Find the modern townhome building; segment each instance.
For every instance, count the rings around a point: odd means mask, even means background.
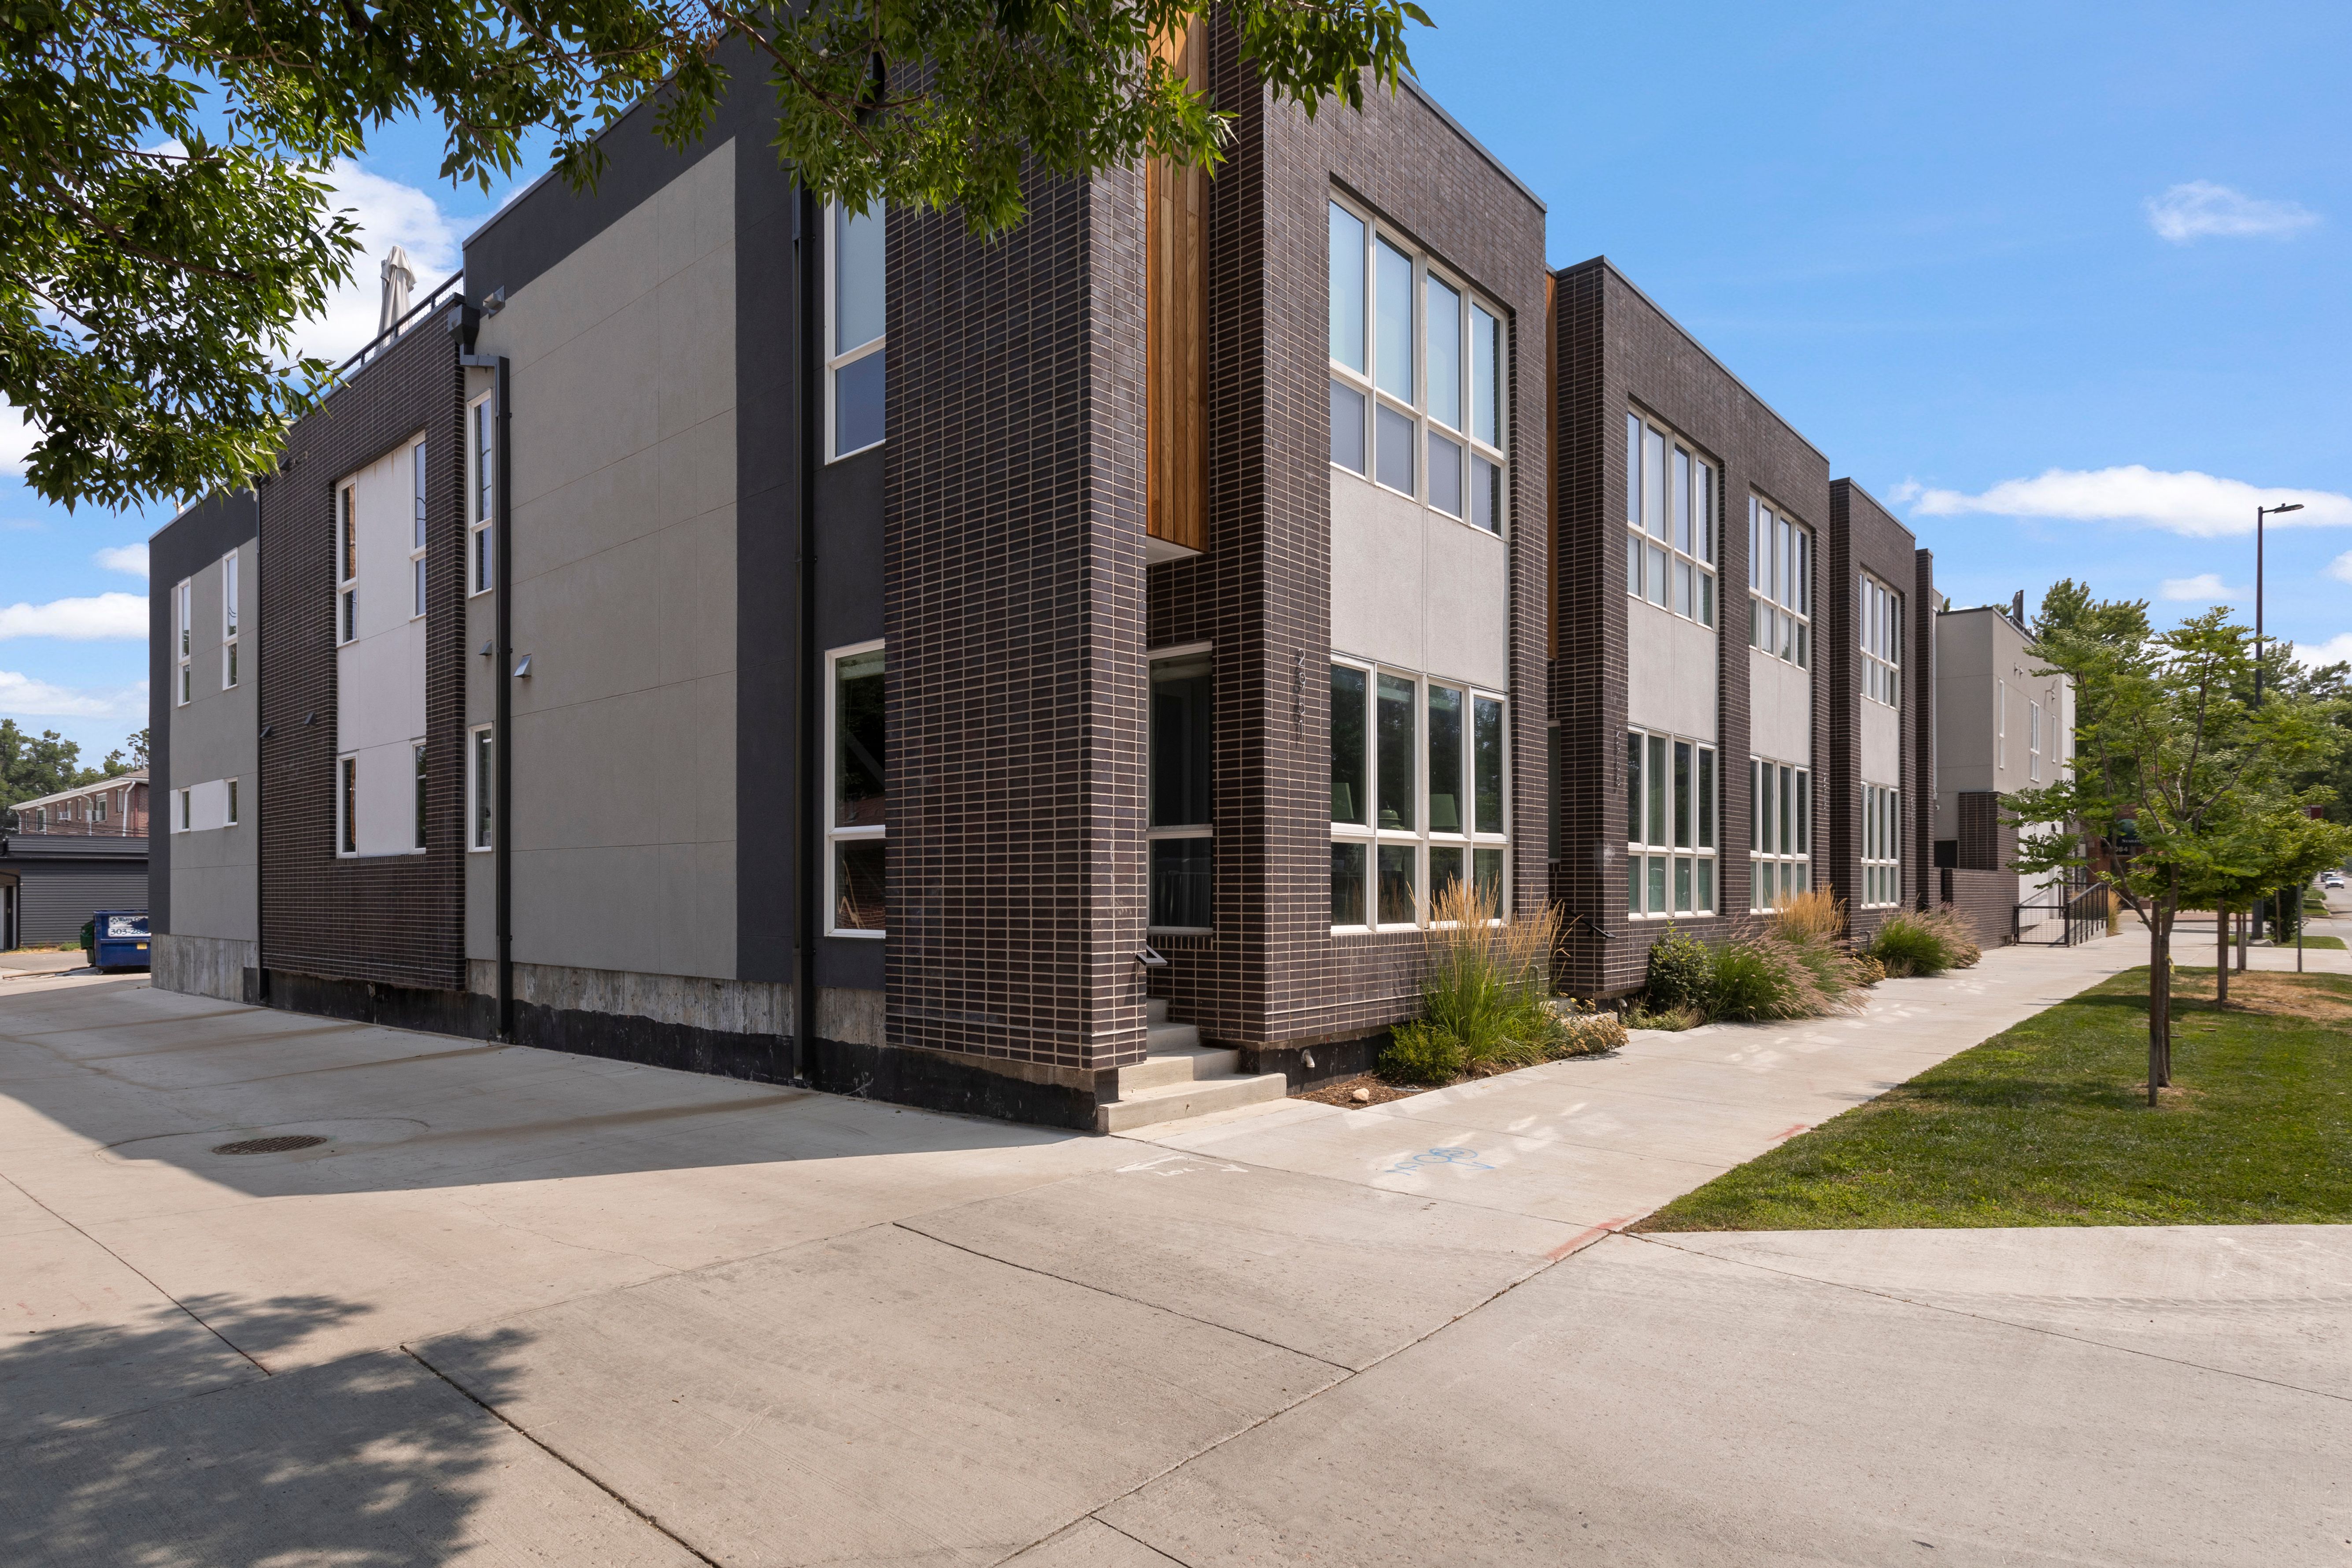
[[[1936,744],[1933,851],[1943,900],[1965,910],[1987,943],[2010,942],[2017,932],[2020,909],[2044,880],[2023,887],[2013,865],[2020,831],[2000,807],[2000,796],[2056,782],[2071,773],[2075,715],[2072,682],[2045,668],[2032,651],[2021,592],[2010,605],[1942,609],[1935,617]]]
[[[1922,896],[1918,802],[1931,787],[1922,741],[1933,692],[1912,673],[1929,668],[1925,623],[1907,610],[1932,593],[1932,563],[1906,529],[1850,479],[1831,480],[1829,459],[1609,262],[1597,258],[1557,273],[1552,313],[1554,496],[1549,703],[1553,752],[1552,890],[1571,921],[1562,982],[1580,996],[1622,995],[1643,984],[1650,945],[1668,927],[1717,944],[1754,930],[1791,895],[1827,887],[1844,901],[1856,935]]]
[[[1415,87],[1313,120],[1273,103],[1213,19],[1177,56],[1237,119],[1216,178],[1147,166],[1086,181],[1034,179],[1027,223],[991,240],[953,215],[821,208],[775,163],[753,86],[683,155],[661,146],[642,110],[615,128],[593,193],[542,182],[467,241],[464,269],[370,348],[251,497],[199,507],[156,537],[172,575],[157,668],[159,773],[176,794],[157,980],[308,1010],[1066,1125],[1116,1127],[1283,1092],[1286,1083],[1360,1067],[1387,1025],[1415,1013],[1423,923],[1447,887],[1473,879],[1510,908],[1545,901],[1547,476],[1543,206]],[[1826,468],[1810,452],[1727,480],[1827,520]]]
[[[153,840],[148,872],[152,983],[163,988],[245,1002],[257,995],[257,691],[259,685],[257,583],[258,503],[256,491],[210,498],[152,535],[150,544],[150,610],[151,773],[160,794],[163,829]]]
[[[150,797],[149,770],[134,769],[86,784],[20,802],[0,812],[0,950],[26,945],[71,944],[97,910],[136,910],[146,906]]]

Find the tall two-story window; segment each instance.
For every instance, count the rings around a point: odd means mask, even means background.
[[[1810,888],[1810,773],[1806,766],[1755,757],[1750,763],[1751,909],[1759,911],[1776,909],[1787,899]]]
[[[357,635],[356,603],[358,571],[356,486],[346,484],[338,492],[337,584],[337,643],[353,641]]]
[[[424,742],[412,743],[414,847],[421,851],[427,847],[427,825],[429,803],[427,774],[427,747]]]
[[[493,767],[493,729],[489,726],[479,726],[470,731],[468,756],[469,850],[488,850],[494,847],[493,817],[495,798]]]
[[[1499,910],[1506,902],[1508,826],[1506,812],[1508,766],[1505,699],[1465,685],[1353,664],[1331,665],[1332,925],[1342,928],[1413,927],[1424,922],[1429,908],[1468,876],[1485,900]]]
[[[1205,931],[1213,926],[1213,842],[1212,787],[1212,657],[1206,649],[1162,656],[1151,662],[1149,731],[1149,925],[1159,930]]]
[[[828,820],[829,935],[879,936],[885,934],[887,804],[885,745],[885,653],[879,643],[834,651],[829,657],[831,670],[827,718],[833,795]]]
[[[1890,706],[1900,707],[1900,687],[1902,596],[1865,572],[1857,577],[1857,626],[1863,672],[1862,688],[1864,698]]]
[[[1690,444],[1639,415],[1627,415],[1626,578],[1629,595],[1711,626],[1716,621],[1717,486],[1715,466],[1692,451]]]
[[[2042,721],[2042,710],[2041,703],[2029,700],[2028,706],[2028,769],[2029,782],[2038,784],[2041,780]]]
[[[337,804],[339,853],[343,856],[356,856],[358,849],[357,821],[357,756],[346,755],[339,758]]]
[[[412,518],[410,561],[412,580],[412,618],[424,616],[426,612],[426,547],[427,507],[425,443],[420,441],[414,446],[411,458]]]
[[[2006,682],[1996,679],[1995,736],[1997,770],[2005,770],[2006,763],[2005,739],[2006,735]]]
[[[1888,906],[1900,900],[1900,792],[1894,788],[1865,784],[1862,787],[1862,826],[1863,903],[1866,906]]]
[[[469,594],[486,593],[491,586],[494,562],[492,538],[495,502],[493,399],[487,395],[469,405],[467,418],[468,475],[468,553]]]
[[[1467,286],[1368,217],[1336,201],[1329,205],[1329,324],[1331,462],[1491,533],[1503,531],[1505,454],[1502,442],[1508,414],[1501,314],[1474,298]]]
[[[1710,915],[1716,909],[1717,788],[1717,753],[1712,747],[1687,739],[1629,730],[1626,742],[1628,914],[1636,918]]]
[[[225,690],[239,685],[240,606],[239,556],[234,549],[221,562],[222,579],[223,645],[222,686]]]
[[[827,391],[829,405],[829,458],[839,458],[875,446],[885,438],[885,334],[887,312],[886,219],[878,205],[870,215],[856,214],[836,202],[830,207],[833,244],[828,248]]]
[[[176,684],[176,702],[182,706],[190,701],[192,695],[191,660],[193,642],[193,580],[182,580],[174,589],[174,610],[177,625]]]
[[[1804,668],[1810,665],[1811,535],[1809,529],[1758,497],[1749,497],[1750,642],[1753,647]]]

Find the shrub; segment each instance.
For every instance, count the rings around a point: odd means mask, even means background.
[[[1444,1084],[1461,1077],[1465,1065],[1464,1052],[1453,1037],[1421,1021],[1398,1024],[1392,1028],[1391,1041],[1379,1058],[1377,1068],[1380,1077],[1399,1083]]]
[[[1645,1010],[1657,1015],[1688,1009],[1703,1016],[1710,1005],[1714,969],[1713,955],[1706,946],[1670,925],[1652,946],[1648,957],[1643,998]]]
[[[1856,961],[1862,974],[1861,984],[1865,986],[1874,985],[1887,977],[1884,965],[1874,957],[1866,952],[1856,954]]]
[[[1627,1012],[1623,1027],[1679,1032],[1698,1026],[1706,1021],[1706,1016],[1696,1006],[1683,1005],[1654,1011],[1646,1006],[1637,1006]]]
[[[1820,1016],[1838,1007],[1839,1002],[1824,992],[1797,946],[1777,934],[1770,932],[1729,944],[1717,954],[1715,968],[1715,1016],[1741,1022]]]
[[[1627,1042],[1626,1026],[1613,1012],[1597,1011],[1582,1004],[1570,1004],[1573,1010],[1561,1015],[1555,1054],[1562,1057],[1597,1055],[1618,1049]]]
[[[1803,964],[1825,999],[1825,1011],[1850,1011],[1859,1009],[1858,993],[1868,982],[1862,963],[1843,939],[1845,910],[1843,903],[1826,889],[1813,889],[1787,900],[1772,917],[1772,934],[1787,944],[1798,961]]]

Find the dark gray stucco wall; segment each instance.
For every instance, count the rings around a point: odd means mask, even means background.
[[[146,903],[151,912],[151,931],[159,934],[169,932],[171,865],[168,818],[171,773],[170,742],[173,668],[172,585],[257,536],[259,509],[253,490],[212,496],[192,506],[150,538],[150,583],[164,586],[150,593],[150,834]],[[258,598],[247,589],[251,610],[257,613]],[[258,818],[258,796],[245,807]],[[252,679],[258,680],[258,660],[254,659]]]

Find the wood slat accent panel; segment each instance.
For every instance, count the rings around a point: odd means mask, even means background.
[[[1195,552],[1206,549],[1206,348],[1208,176],[1202,168],[1181,168],[1169,160],[1153,158],[1147,167],[1148,237],[1148,411],[1147,533],[1152,538]],[[1205,28],[1195,21],[1180,35],[1164,37],[1154,47],[1196,92],[1205,89]]]

